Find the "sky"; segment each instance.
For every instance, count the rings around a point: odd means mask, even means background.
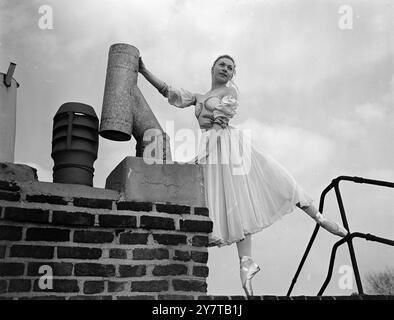
[[[115,43],[128,43],[138,48],[147,67],[168,84],[194,92],[205,93],[211,88],[210,68],[217,55],[227,53],[235,57],[237,74],[234,79],[240,93],[240,104],[231,125],[241,129],[250,129],[256,147],[264,150],[287,168],[318,205],[321,191],[340,174],[394,182],[394,2],[389,0],[363,1],[348,1],[322,0],[275,1],[231,0],[119,0],[115,1],[65,0],[0,0],[0,72],[6,72],[11,61],[17,64],[14,76],[18,82],[15,162],[27,164],[37,168],[40,181],[52,181],[51,147],[53,116],[63,103],[73,101],[90,104],[100,118],[109,46]],[[253,281],[255,294],[285,295],[314,228],[314,221],[297,208],[293,213],[253,236],[253,256],[263,269]],[[351,230],[394,239],[394,198],[392,189],[342,182],[343,198]],[[237,252],[234,246],[209,249],[208,295],[242,295]],[[325,279],[332,245],[339,239],[321,229],[293,291],[294,295],[315,295]],[[138,85],[162,127],[172,122],[177,130],[186,128],[199,131],[193,108],[178,109],[170,105],[143,77],[139,77]],[[95,164],[94,186],[103,189],[107,175],[126,157],[135,155],[135,141],[117,142],[100,138],[98,158]],[[356,238],[354,244],[362,278],[369,272],[382,270],[387,266],[393,266],[394,248]],[[333,277],[325,294],[347,295],[357,290],[354,279],[344,285],[344,277],[349,275],[350,260],[347,248],[341,247],[338,252]],[[328,194],[324,214],[335,221],[341,221],[334,195]],[[52,28],[44,28],[50,21],[43,24],[44,4],[53,12]],[[188,160],[181,154],[173,152],[173,160],[181,162]]]

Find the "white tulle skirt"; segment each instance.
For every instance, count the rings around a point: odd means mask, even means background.
[[[314,201],[298,184],[290,173],[279,163],[271,157],[252,146],[250,135],[235,127],[229,126],[217,131],[213,129],[204,131],[201,138],[198,153],[194,161],[203,166],[206,201],[210,217],[213,222],[213,230],[209,237],[209,246],[220,246],[228,245],[241,240],[247,235],[258,232],[272,224],[283,216],[293,211],[299,202],[303,207],[309,205]]]

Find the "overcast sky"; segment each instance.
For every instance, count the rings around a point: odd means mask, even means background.
[[[50,181],[53,162],[50,158],[53,117],[60,105],[71,100],[92,105],[99,117],[101,111],[109,45],[120,42],[132,44],[138,48],[148,68],[169,84],[203,94],[210,89],[210,66],[218,54],[227,53],[235,57],[237,66],[235,81],[240,91],[240,107],[231,124],[237,128],[251,129],[256,146],[265,150],[289,169],[306,191],[318,201],[322,190],[338,175],[347,175],[394,181],[394,1],[346,1],[352,10],[353,24],[351,29],[340,28],[343,1],[322,1],[182,0],[133,1],[84,0],[50,1],[0,0],[0,72],[6,72],[10,61],[17,63],[15,77],[21,85],[18,91],[15,161],[37,167],[40,181]],[[255,294],[285,294],[314,227],[314,221],[297,208],[293,213],[253,237],[255,261],[262,265],[262,271],[254,278]],[[343,183],[344,200],[351,230],[375,234],[383,237],[394,238],[394,190]],[[238,258],[235,246],[209,249],[208,294],[243,294],[239,278]],[[322,230],[292,294],[316,295],[326,275],[331,247],[338,238]],[[176,129],[188,128],[198,130],[193,108],[180,109],[170,106],[156,90],[140,77],[139,86],[163,128],[172,120]],[[104,187],[106,177],[123,158],[135,154],[133,142],[115,142],[101,138],[94,182],[96,187]],[[394,248],[355,239],[355,249],[362,275],[373,270],[382,270],[394,262]],[[352,289],[340,288],[341,266],[351,265],[346,247],[339,250],[332,281],[325,294],[345,295],[356,291],[355,281]],[[53,29],[42,30],[38,22],[43,15],[38,9],[43,5],[49,5],[53,10]],[[330,195],[324,212],[329,218],[341,221],[334,197]],[[179,154],[175,161],[187,161]]]

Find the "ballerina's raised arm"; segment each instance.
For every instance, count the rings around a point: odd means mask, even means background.
[[[184,89],[177,89],[173,87],[168,85],[148,70],[143,62],[141,56],[139,59],[139,71],[164,97],[168,98],[168,102],[176,107],[180,108],[184,108],[196,104],[197,100],[196,95]]]

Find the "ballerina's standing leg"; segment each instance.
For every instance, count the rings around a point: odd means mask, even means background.
[[[251,238],[251,234],[246,235],[244,239],[236,243],[237,245],[238,253],[240,261],[240,275],[242,286],[247,296],[248,297],[253,296],[253,291],[251,281],[255,274],[260,271],[260,267],[255,263],[251,257],[251,245],[252,247]]]
[[[239,257],[240,261],[240,275],[242,286],[247,296],[248,297],[253,296],[253,291],[251,281],[254,276],[260,271],[260,267],[254,262],[251,256],[252,254],[252,248],[251,235],[249,234],[242,240],[236,243]],[[341,237],[345,237],[348,233],[348,231],[334,222],[326,218],[312,205],[306,206],[301,206],[298,202],[296,205],[311,217],[321,226],[326,230],[333,234]]]

